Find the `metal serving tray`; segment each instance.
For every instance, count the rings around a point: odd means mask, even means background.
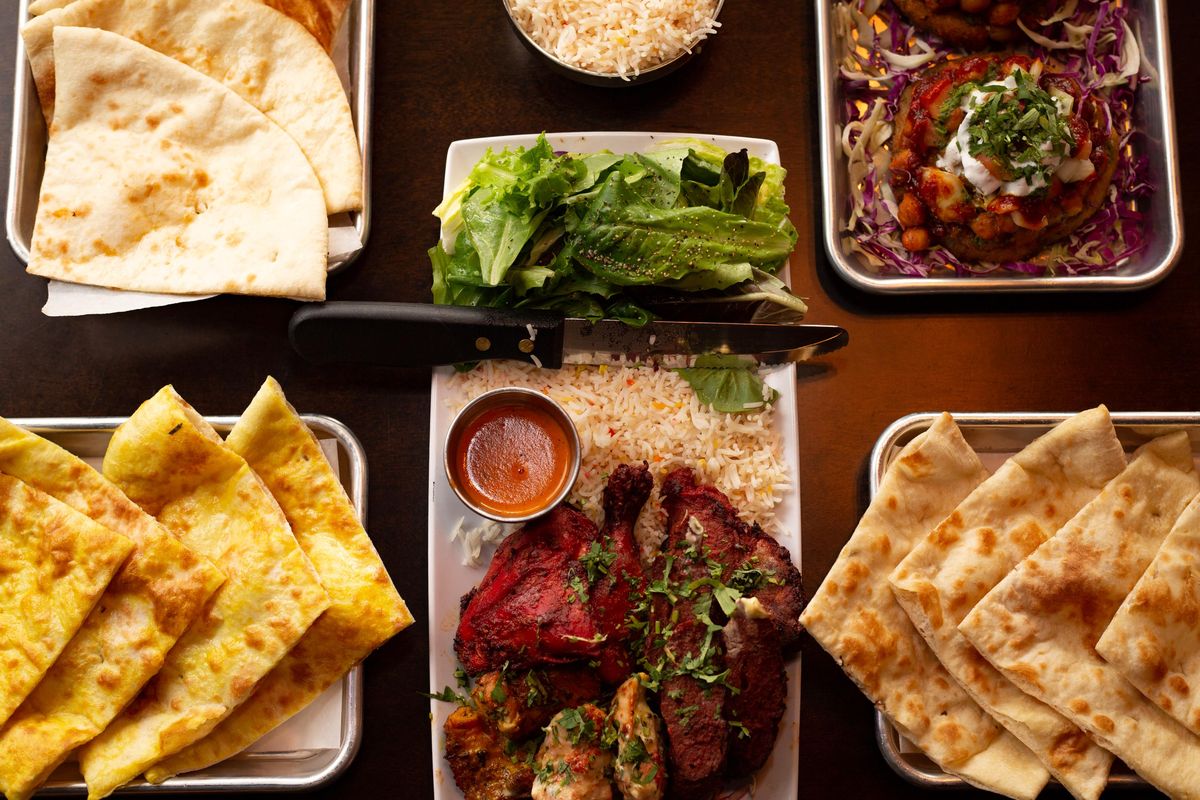
[[[1011,456],[1056,425],[1070,417],[1071,413],[951,413],[968,443],[974,448],[987,468],[992,472]],[[966,788],[967,784],[959,778],[946,773],[924,755],[902,741],[899,733],[878,710],[876,716],[876,740],[884,759],[893,770],[908,782],[926,788]],[[1160,435],[1184,429],[1190,437],[1194,453],[1200,465],[1200,412],[1125,412],[1111,414],[1119,439],[1128,452]],[[889,426],[878,439],[872,451],[869,466],[869,495],[874,498],[887,468],[905,445],[932,425],[939,413],[916,413],[901,418]],[[1118,761],[1107,785],[1119,788],[1148,786],[1143,780]]]
[[[362,667],[361,663],[329,691],[340,693],[341,715],[337,747],[318,746],[248,751],[206,769],[172,778],[156,786],[139,779],[118,792],[157,794],[315,790],[336,778],[349,766],[360,746],[362,727]],[[92,463],[102,457],[114,430],[128,418],[120,417],[84,417],[76,418],[35,418],[11,419],[14,424],[38,434]],[[362,522],[366,522],[367,472],[366,454],[355,435],[341,422],[323,415],[301,415],[304,421],[322,443],[331,441],[336,445],[338,474]],[[38,794],[84,796],[88,793],[74,761],[69,761],[56,770],[40,789]],[[223,435],[239,420],[236,416],[205,417]],[[283,732],[300,718],[294,717],[268,736]]]
[[[816,5],[818,46],[823,214],[822,223],[826,253],[836,272],[851,285],[872,293],[887,294],[1072,291],[1130,291],[1149,287],[1166,277],[1180,257],[1183,244],[1183,221],[1168,32],[1166,0],[1125,0],[1132,10],[1131,18],[1140,26],[1144,62],[1151,79],[1137,88],[1135,122],[1146,134],[1142,151],[1149,159],[1152,176],[1159,189],[1144,202],[1149,245],[1142,255],[1116,270],[1094,275],[1035,277],[1011,274],[970,277],[920,277],[875,273],[859,255],[843,253],[840,234],[850,191],[840,141],[842,96],[838,74],[832,19],[835,0],[817,0]]]
[[[18,33],[14,77],[12,131],[6,224],[7,238],[14,252],[22,262],[28,263],[44,166],[48,135],[22,38]],[[340,55],[339,42],[348,35],[346,51],[347,55],[348,94],[363,163],[363,210],[348,214],[364,249],[369,235],[371,214],[371,121],[373,88],[375,0],[352,0],[335,41],[335,57]],[[362,252],[362,247],[341,259],[329,262],[329,274],[335,274],[353,263]],[[18,0],[18,19],[21,26],[29,19],[28,0]]]

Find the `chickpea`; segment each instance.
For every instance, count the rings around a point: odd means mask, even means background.
[[[960,0],[960,5],[962,10],[967,13],[981,13],[987,10],[992,5],[992,0]]]
[[[916,170],[920,165],[920,160],[912,150],[908,149],[903,149],[896,152],[893,156],[890,163],[890,169],[893,174],[907,179],[907,174]]]
[[[898,212],[898,220],[903,227],[910,228],[922,225],[926,219],[926,212],[925,205],[911,192],[904,195],[900,202]]]
[[[986,240],[990,240],[996,237],[1000,232],[996,223],[998,219],[997,215],[990,213],[981,213],[971,221],[970,226],[973,232],[981,239]]]
[[[927,229],[922,227],[914,227],[904,231],[902,235],[902,243],[905,248],[912,252],[927,250],[931,243],[929,234]]]
[[[1017,3],[1011,2],[1001,2],[991,8],[988,19],[989,24],[997,26],[1005,26],[1013,24],[1017,19],[1020,13],[1020,8]]]

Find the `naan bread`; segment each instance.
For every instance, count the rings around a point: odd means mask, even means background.
[[[1200,734],[1200,701],[1195,690],[1200,686],[1200,497],[1196,497],[1182,513],[1149,567],[1120,607],[1096,646],[1096,651],[1149,699],[1196,734]]]
[[[1047,772],[1030,752],[1004,732],[950,677],[894,599],[886,577],[912,546],[986,478],[987,473],[949,415],[944,414],[905,447],[890,466],[873,501],[801,617],[801,623],[897,728],[943,769],[965,775],[973,784],[1014,797],[1035,797],[1049,778]]]
[[[47,123],[56,120],[64,78],[58,74],[53,29],[64,26],[99,28],[128,37],[219,82],[283,129],[299,146],[319,181],[327,214],[362,208],[362,161],[348,100],[330,57],[297,22],[256,0],[77,0],[66,7],[46,13],[23,26],[22,33]],[[143,86],[137,119],[150,112],[154,100],[187,104],[184,85],[168,91],[152,82]],[[260,156],[273,150],[252,147],[248,152]],[[113,116],[100,109],[105,123]]]
[[[10,800],[24,800],[77,747],[99,734],[159,669],[167,653],[225,578],[207,559],[192,552],[85,462],[54,444],[0,418],[0,470],[61,501],[96,522],[131,539],[134,548],[85,622],[34,690],[0,730],[0,791]]]
[[[0,474],[0,725],[7,721],[66,647],[132,549],[132,541],[95,522],[61,502],[8,475]]]
[[[336,32],[351,0],[261,0],[268,5],[285,14],[301,24],[319,41],[326,51],[332,51]],[[28,11],[31,16],[38,16],[51,10],[68,5],[76,0],[32,0],[28,6]]]
[[[268,5],[287,15],[298,22],[314,36],[326,51],[332,51],[335,36],[351,0],[262,0]]]
[[[75,1],[73,0],[31,0],[27,7],[28,12],[31,17],[41,15],[55,9],[63,7]]]
[[[201,616],[171,650],[161,670],[123,713],[99,736],[79,751],[81,768],[92,800],[104,797],[152,765],[204,737],[250,695],[256,685],[278,663],[330,603],[311,564],[300,549],[279,506],[246,462],[223,445],[217,433],[168,385],[116,430],[104,458],[104,474],[192,549],[212,559],[228,576]]]
[[[156,784],[175,774],[201,769],[238,753],[309,704],[381,644],[414,621],[366,533],[351,502],[313,434],[288,403],[278,383],[270,377],[227,437],[226,445],[244,458],[261,478],[281,506],[303,550],[309,556],[331,600],[329,608],[243,703],[207,737],[147,771],[147,779]]]
[[[51,133],[28,271],[48,278],[131,290],[185,294],[227,292],[323,299],[327,260],[328,221],[315,177],[299,148],[280,128],[223,86],[178,62],[123,37],[99,29],[62,27],[55,29],[60,101]]]
[[[1151,703],[1095,653],[1094,646],[1118,608],[1145,569],[1182,510],[1200,488],[1187,435],[1183,431],[1154,441],[1140,449],[1130,465],[1070,522],[1023,561],[974,607],[959,628],[987,659],[1023,690],[1047,703],[1088,732],[1152,784],[1173,798],[1200,798],[1200,739]]]
[[[1035,753],[1074,796],[1093,800],[1103,791],[1112,757],[1063,716],[1021,691],[987,663],[957,631],[957,624],[1018,562],[1046,540],[1102,489],[1125,466],[1125,456],[1106,409],[1101,407],[1070,418],[1008,460],[905,557],[890,578],[896,598],[939,659],[970,696]]]

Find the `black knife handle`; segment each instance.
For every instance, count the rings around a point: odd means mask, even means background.
[[[335,362],[407,367],[454,364],[491,359],[511,359],[553,368],[561,367],[564,317],[551,312],[504,310],[415,303],[354,302],[340,301],[303,307],[292,316],[288,334],[295,350],[308,361],[319,364]]]

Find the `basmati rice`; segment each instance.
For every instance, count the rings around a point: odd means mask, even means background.
[[[511,0],[510,6],[513,18],[540,47],[571,66],[597,74],[618,75],[626,80],[691,50],[707,36],[715,34],[720,24],[715,20],[719,0]]]
[[[452,376],[450,406],[455,412],[476,396],[493,389],[515,386],[537,389],[564,406],[578,428],[582,451],[581,473],[568,499],[599,525],[603,519],[602,496],[608,475],[620,464],[648,462],[657,485],[634,533],[648,557],[660,542],[664,521],[658,498],[658,485],[667,473],[680,466],[691,466],[701,479],[725,492],[747,521],[756,521],[772,534],[779,532],[774,510],[792,486],[779,437],[772,424],[773,407],[736,415],[717,412],[701,404],[688,384],[673,371],[648,367],[570,367],[559,370],[540,370],[518,363],[485,362],[470,372]]]

